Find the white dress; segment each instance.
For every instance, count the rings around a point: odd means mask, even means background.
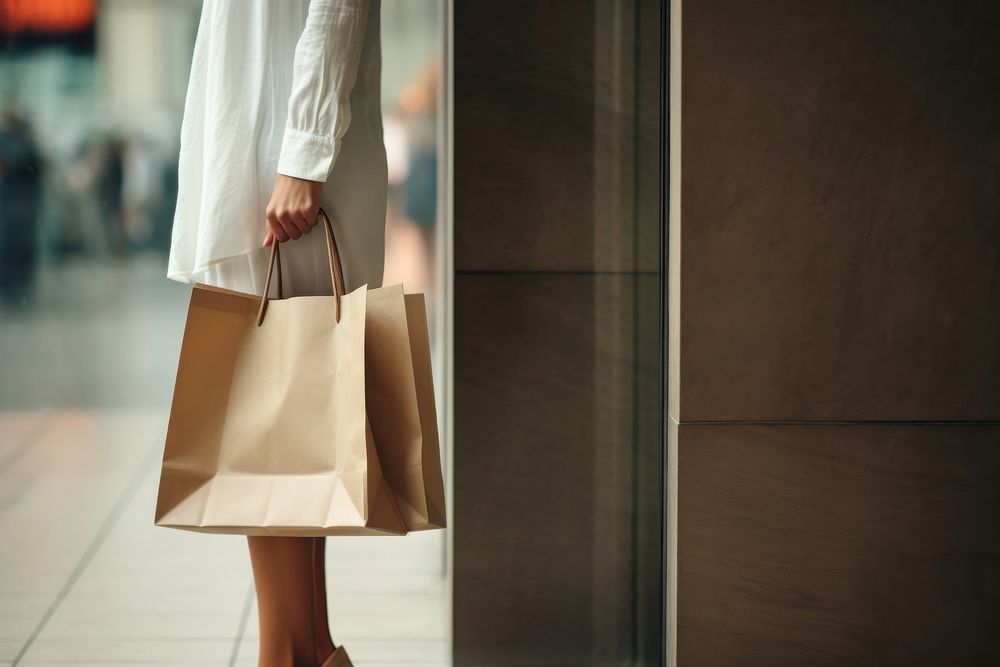
[[[181,130],[178,194],[166,277],[185,283],[200,282],[261,295],[271,248],[262,246],[265,233],[265,210],[277,173],[323,182],[321,204],[333,223],[349,291],[363,284],[381,286],[384,258],[387,170],[381,111],[380,0],[204,0],[196,38]],[[322,222],[298,239],[290,239],[280,245],[285,294],[332,294]]]

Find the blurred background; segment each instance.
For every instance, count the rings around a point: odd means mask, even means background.
[[[255,612],[245,540],[153,528],[152,518],[162,445],[190,287],[165,278],[176,192],[180,124],[201,0],[0,0],[0,532],[0,664],[71,660],[98,664],[142,662],[152,655],[181,664],[254,664]],[[440,229],[443,13],[441,0],[393,0],[382,5],[383,109],[390,184],[385,282],[427,294],[440,412],[444,404],[441,282],[444,241]],[[390,665],[413,644],[443,665],[447,657],[446,551],[443,530],[392,541],[362,538],[328,541],[333,638],[356,645],[351,654]]]
[[[177,0],[166,4],[141,0],[1,0],[0,5],[0,287],[7,345],[18,324],[30,324],[42,313],[71,315],[72,306],[103,304],[133,310],[121,297],[135,289],[148,298],[147,288],[179,295],[186,291],[159,279],[164,272],[176,197],[179,132],[193,44],[201,6],[200,0]],[[434,291],[438,185],[439,93],[441,18],[437,0],[404,0],[383,6],[383,104],[390,187],[387,221],[386,283],[402,282],[409,291]],[[25,372],[7,366],[0,393],[4,405],[34,406],[56,402],[81,406],[136,404],[149,406],[169,397],[172,385],[147,375],[124,382],[122,372],[133,373],[152,362],[144,345],[139,347],[143,361],[98,359],[98,377],[74,372],[88,360],[75,357],[55,383],[34,373],[34,359],[25,347],[11,347],[25,363]],[[166,321],[178,323],[175,311],[166,308]],[[55,352],[49,338],[44,345],[48,359]],[[169,367],[176,361],[166,354],[157,356]],[[69,291],[72,286],[82,287],[82,295]],[[97,380],[114,378],[113,386]]]

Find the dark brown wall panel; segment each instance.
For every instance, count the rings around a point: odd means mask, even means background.
[[[714,0],[684,3],[681,175],[681,420],[971,420],[1000,418],[1000,125],[1000,5],[994,2],[870,2],[866,0],[831,2]]]
[[[1000,425],[679,425],[678,620],[678,665],[945,665],[1000,664],[1000,640],[995,636],[1000,607]]]

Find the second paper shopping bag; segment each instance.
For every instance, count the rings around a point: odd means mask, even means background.
[[[383,475],[367,414],[365,396],[365,330],[367,285],[345,294],[339,256],[329,219],[322,213],[335,295],[281,298],[279,242],[273,246],[263,297],[202,284],[193,287],[169,420],[155,514],[155,525],[206,532],[298,536],[353,534],[402,534],[407,532]],[[272,275],[277,264],[278,299],[267,298]]]
[[[404,294],[401,284],[368,291],[366,331],[366,388],[368,408],[376,445],[385,476],[393,492],[402,518],[409,531],[437,529],[446,527],[446,513],[425,302],[423,294]]]

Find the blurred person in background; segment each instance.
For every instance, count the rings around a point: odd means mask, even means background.
[[[399,109],[406,125],[410,148],[410,164],[404,188],[406,217],[419,226],[429,253],[433,251],[433,234],[437,212],[437,144],[436,140],[438,87],[439,83],[440,55],[436,54],[423,67],[401,93],[399,101]]]
[[[384,283],[389,284],[402,283],[408,292],[433,292],[431,281],[434,258],[434,244],[437,210],[437,145],[436,138],[438,81],[440,66],[440,54],[435,54],[417,72],[402,90],[388,124],[388,141],[393,144],[398,162],[390,167],[390,185],[389,212],[387,218],[387,256]]]
[[[125,152],[126,140],[114,133],[95,144],[91,155],[94,179],[93,185],[98,207],[98,220],[106,232],[103,236],[107,241],[107,247],[101,249],[109,251],[115,255],[123,255],[128,250],[122,215],[125,178]]]
[[[0,112],[0,296],[6,306],[27,303],[34,283],[38,251],[37,230],[42,191],[42,160],[29,122],[12,107]]]
[[[124,176],[122,187],[122,211],[121,215],[122,231],[127,246],[130,251],[146,248],[152,236],[153,215],[156,203],[161,195],[160,187],[161,183],[159,161],[153,141],[141,135],[132,135],[126,141],[123,154]]]

